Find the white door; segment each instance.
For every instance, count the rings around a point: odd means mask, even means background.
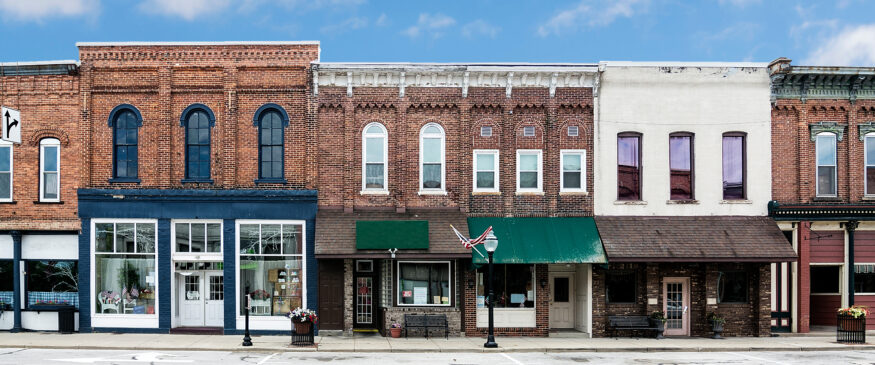
[[[689,323],[690,319],[689,311],[690,301],[689,286],[690,278],[668,278],[664,278],[663,295],[663,301],[666,320],[664,335],[690,336],[690,327]]]
[[[550,273],[550,303],[549,316],[550,328],[574,328],[574,294],[573,273]]]
[[[179,326],[204,326],[204,307],[203,284],[203,277],[201,273],[192,273],[189,275],[181,275],[179,281]]]
[[[224,289],[223,281],[224,277],[222,272],[208,272],[206,275],[206,287],[204,311],[205,320],[204,321],[204,326],[213,327],[223,327]]]

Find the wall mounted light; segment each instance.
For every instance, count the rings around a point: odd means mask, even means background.
[[[547,285],[547,280],[543,279],[541,279],[539,283],[541,288],[545,288]]]

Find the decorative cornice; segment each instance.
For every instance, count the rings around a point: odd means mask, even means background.
[[[866,134],[870,133],[875,132],[875,122],[871,121],[866,123],[858,124],[859,140],[863,141],[866,135]]]
[[[866,220],[868,221],[875,220],[875,204],[868,203],[852,204],[847,203],[829,204],[783,204],[772,200],[768,205],[768,210],[769,216],[778,221],[797,220],[810,220],[814,221],[823,220]]]
[[[770,87],[772,104],[778,99],[798,99],[804,102],[811,99],[842,99],[854,102],[859,99],[875,99],[875,68],[826,68],[789,66],[772,73]]]
[[[842,141],[845,125],[842,125],[835,122],[819,122],[817,123],[809,124],[810,133],[810,137],[811,141],[815,141],[817,134],[827,132],[836,134],[838,141]]]

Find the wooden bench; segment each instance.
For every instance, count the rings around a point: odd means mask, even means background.
[[[405,338],[407,338],[409,334],[409,330],[412,328],[422,328],[425,332],[425,337],[428,338],[429,330],[432,328],[443,329],[445,333],[445,338],[448,339],[448,323],[446,315],[423,315],[405,314],[404,317],[405,324],[404,328],[405,334]]]
[[[651,323],[649,316],[633,316],[629,315],[625,316],[618,315],[616,316],[609,316],[609,325],[615,335],[617,330],[650,330],[657,331],[658,329],[655,325]]]

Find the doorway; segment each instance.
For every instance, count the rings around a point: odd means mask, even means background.
[[[685,336],[690,336],[690,328],[689,321],[690,315],[689,311],[690,301],[689,287],[690,279],[687,277],[683,278],[664,278],[663,295],[664,310],[666,319],[664,335]]]
[[[355,268],[353,281],[354,311],[353,324],[354,330],[376,331],[379,327],[379,313],[376,312],[379,300],[379,275],[374,260],[357,260],[354,262]]]
[[[343,330],[343,299],[344,291],[343,284],[344,269],[342,260],[320,260],[318,265],[319,269],[318,284],[319,282],[319,294],[318,298],[319,306],[318,312],[319,316],[319,324],[320,330]]]
[[[177,279],[177,293],[178,323],[179,327],[223,327],[224,289],[224,277],[222,271],[194,271],[178,273]]]
[[[574,303],[575,299],[574,288],[574,273],[550,273],[549,277],[550,285],[550,294],[549,321],[551,329],[574,328]]]

